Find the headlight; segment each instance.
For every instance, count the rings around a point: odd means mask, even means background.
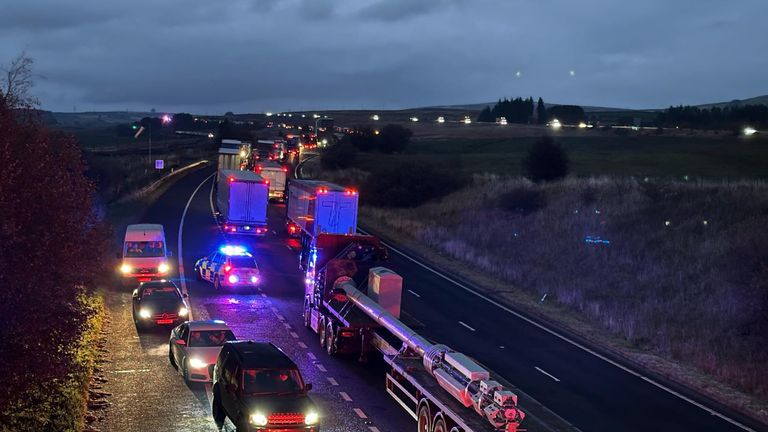
[[[169,269],[169,267],[167,263],[161,263],[158,267],[158,272],[161,273],[167,273]]]
[[[318,423],[319,419],[319,415],[317,412],[311,411],[312,412],[308,412],[305,416],[305,424],[309,425],[313,425]]]
[[[126,264],[122,264],[120,268],[120,270],[123,274],[127,274],[131,272],[132,271],[132,267],[130,265]]]
[[[179,311],[179,316],[187,316],[189,311],[188,310],[186,307],[181,307]]]
[[[142,308],[139,312],[139,316],[142,318],[150,318],[151,316],[151,311],[147,309]]]
[[[205,368],[209,365],[208,364],[201,360],[197,358],[190,358],[189,361],[189,367],[195,369],[200,369]]]
[[[267,417],[261,413],[257,413],[255,414],[250,415],[249,419],[251,424],[258,426],[263,426],[267,425]]]

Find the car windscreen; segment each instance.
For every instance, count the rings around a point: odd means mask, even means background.
[[[158,287],[145,287],[142,294],[142,299],[151,299],[161,301],[168,301],[173,300],[180,299],[180,296],[177,290],[174,286],[162,286]]]
[[[124,257],[132,258],[145,257],[161,257],[165,256],[164,242],[160,241],[126,241],[124,247]]]
[[[245,393],[262,395],[263,394],[282,394],[299,393],[303,391],[304,385],[298,370],[294,369],[245,369],[243,372],[243,386]]]
[[[232,331],[228,330],[207,330],[203,331],[191,331],[189,339],[189,347],[209,347],[222,346],[225,342],[237,340]]]
[[[232,267],[237,268],[256,268],[257,266],[254,259],[249,257],[231,257],[230,260]]]

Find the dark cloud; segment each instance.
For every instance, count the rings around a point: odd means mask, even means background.
[[[209,2],[135,0],[130,2],[27,0],[4,5],[0,13],[0,63],[5,63],[23,49],[36,59],[36,93],[47,109],[149,109],[207,112],[337,108],[389,108],[489,101],[505,96],[543,96],[546,101],[629,107],[652,107],[733,99],[768,93],[764,76],[767,69],[768,30],[752,17],[766,15],[768,4],[763,0],[743,0],[738,7],[715,0],[650,0],[642,2],[539,0],[232,0]]]

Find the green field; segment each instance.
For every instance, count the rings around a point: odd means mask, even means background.
[[[579,176],[609,175],[666,177],[749,178],[768,178],[768,139],[733,137],[713,138],[709,137],[621,136],[590,136],[586,137],[561,137],[556,139],[569,153],[573,174]],[[520,163],[528,148],[537,139],[533,136],[500,140],[477,139],[418,141],[412,142],[404,154],[386,155],[370,153],[359,153],[357,166],[365,171],[383,163],[395,163],[405,159],[419,160],[454,166],[467,173],[490,173],[515,176],[520,174]]]

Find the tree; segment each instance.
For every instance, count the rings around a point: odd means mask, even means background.
[[[400,125],[392,124],[388,124],[382,129],[380,134],[378,137],[378,149],[384,153],[395,153],[402,152],[408,145],[412,136],[412,131]]]
[[[540,124],[546,124],[547,120],[547,112],[543,99],[540,97],[538,100],[536,109],[537,115],[537,123]]]
[[[495,118],[491,110],[490,106],[486,106],[480,113],[477,118],[477,122],[486,122],[491,123],[495,122]]]
[[[177,113],[172,116],[171,124],[175,130],[189,131],[195,129],[196,125],[194,118],[191,114],[185,113]]]
[[[548,119],[557,119],[564,124],[577,124],[586,121],[587,117],[584,111],[580,106],[572,105],[557,105],[549,108],[546,115]]]
[[[357,148],[355,147],[348,141],[343,141],[336,145],[331,145],[323,150],[320,157],[321,166],[325,169],[343,169],[351,167],[355,161],[357,156]]]
[[[33,79],[32,68],[34,61],[26,52],[22,52],[6,67],[1,68],[2,76],[0,79],[0,94],[5,100],[6,106],[11,109],[30,109],[39,105],[39,101],[30,93],[34,84]]]
[[[522,161],[522,168],[526,177],[535,182],[548,181],[556,180],[564,177],[568,174],[569,168],[569,159],[565,150],[561,147],[550,137],[544,136],[538,140],[532,145],[527,154]]]
[[[372,151],[376,148],[377,145],[376,136],[373,130],[369,127],[357,127],[354,132],[348,133],[342,138],[342,142],[346,141],[361,151],[365,152]]]
[[[94,186],[84,175],[85,168],[78,145],[73,138],[48,130],[31,116],[15,116],[0,95],[0,182],[0,206],[3,210],[3,220],[0,226],[0,282],[0,340],[7,342],[0,345],[0,366],[6,375],[0,394],[0,407],[9,407],[9,401],[29,401],[30,392],[41,392],[54,380],[63,380],[71,370],[73,359],[70,350],[79,338],[89,312],[81,308],[80,298],[99,276],[108,272],[103,260],[106,255],[106,238],[92,199],[95,192]],[[54,295],[56,300],[40,301]]]

